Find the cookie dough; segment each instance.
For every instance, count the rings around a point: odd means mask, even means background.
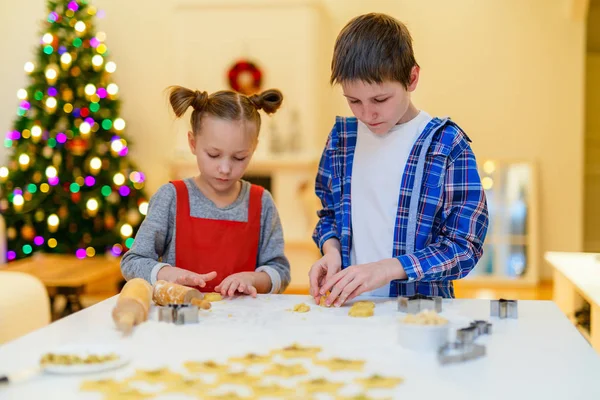
[[[374,308],[372,308],[367,306],[363,306],[355,307],[357,306],[352,306],[347,314],[352,317],[370,317],[374,315]]]
[[[223,298],[221,294],[220,293],[212,292],[210,293],[208,293],[204,294],[204,300],[208,301],[209,302],[215,302],[223,300]]]
[[[325,302],[330,293],[331,292],[327,292],[326,294],[320,297],[319,306],[323,307],[327,307],[327,308],[331,307],[331,305],[327,306]]]
[[[295,305],[292,311],[300,313],[305,313],[309,311],[310,311],[310,306],[304,303],[300,303],[300,304]]]
[[[401,321],[409,324],[424,325],[444,325],[448,323],[448,320],[440,316],[433,310],[425,310],[417,314],[409,314]]]

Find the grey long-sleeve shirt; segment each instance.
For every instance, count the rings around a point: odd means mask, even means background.
[[[176,212],[177,196],[175,186],[169,183],[160,187],[150,200],[147,214],[138,231],[132,248],[122,257],[121,264],[122,275],[128,280],[137,277],[143,278],[152,284],[156,282],[158,271],[166,265],[175,266],[176,238]],[[271,194],[266,189],[262,196],[262,204],[257,272],[264,271],[270,276],[272,284],[271,293],[282,293],[290,282],[290,264],[284,253],[284,243],[282,226]],[[191,216],[196,217],[246,222],[248,218],[250,183],[242,180],[242,188],[238,197],[233,203],[224,208],[219,208],[201,192],[194,182],[193,177],[184,180],[188,190]]]

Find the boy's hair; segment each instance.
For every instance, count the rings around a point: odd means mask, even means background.
[[[375,13],[368,13],[354,18],[343,28],[336,40],[331,67],[331,84],[340,83],[347,81],[361,80],[370,83],[381,83],[386,80],[401,82],[406,89],[410,83],[410,74],[413,67],[418,65],[415,59],[412,46],[412,38],[406,26],[394,18],[385,14]]]
[[[274,113],[280,106],[283,100],[283,94],[278,89],[270,89],[258,94],[249,96],[236,92],[228,90],[219,91],[209,95],[204,91],[192,90],[179,86],[170,86],[169,91],[169,101],[177,117],[182,117],[190,106],[194,109],[190,118],[190,123],[194,134],[200,133],[202,120],[205,115],[209,115],[230,121],[247,121],[255,124],[257,135],[260,130],[261,118],[258,110],[262,109],[268,114]]]

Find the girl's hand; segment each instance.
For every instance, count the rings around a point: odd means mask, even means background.
[[[215,287],[215,291],[221,293],[221,295],[231,297],[237,293],[247,294],[253,297],[257,297],[256,280],[256,276],[257,272],[239,272],[231,275],[224,279],[219,285]],[[257,274],[263,273],[262,271]]]
[[[207,274],[200,274],[187,270],[171,266],[166,266],[161,268],[157,275],[157,279],[192,287],[204,287],[208,281],[214,279],[217,275],[216,271],[213,271]]]

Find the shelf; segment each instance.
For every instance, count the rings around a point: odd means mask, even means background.
[[[591,343],[591,336],[589,332],[584,328],[580,325],[575,325],[577,329],[582,335],[586,340],[589,343]]]
[[[511,277],[500,275],[474,275],[476,276],[460,279],[460,285],[469,286],[503,287],[529,287],[536,286],[538,283],[537,277],[525,275],[520,277]]]

